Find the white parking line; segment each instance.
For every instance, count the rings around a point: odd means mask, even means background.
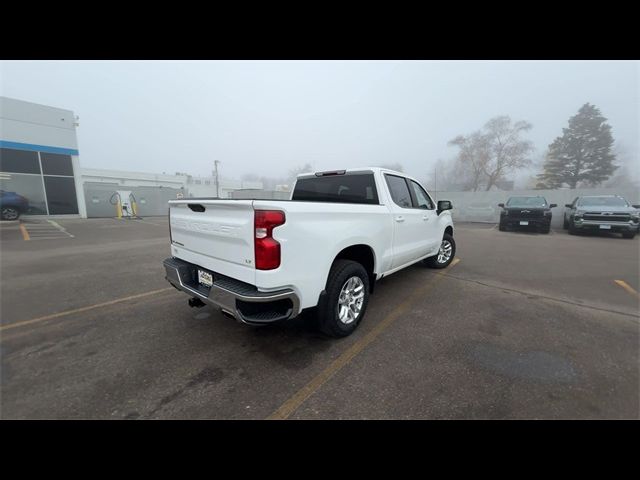
[[[42,239],[74,238],[74,236],[56,222],[52,220],[47,220],[46,223],[22,223],[20,228],[24,228],[23,237],[26,231],[25,240],[29,239],[33,240]]]
[[[57,228],[57,229],[66,234],[70,236],[68,237],[74,238],[74,236],[66,231],[66,229],[65,229],[56,222],[52,220],[48,220],[48,222]]]

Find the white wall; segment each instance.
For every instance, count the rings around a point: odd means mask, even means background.
[[[0,140],[22,143],[48,146],[78,150],[74,113],[72,111],[23,101],[0,96]]]
[[[83,168],[81,171],[82,183],[107,183],[133,187],[140,186],[159,186],[175,188],[182,188],[187,196],[196,197],[216,197],[215,177],[198,177],[183,175],[172,175],[104,169]],[[245,182],[237,180],[220,179],[220,197],[229,199],[231,192],[246,188],[262,188],[262,182]]]
[[[182,176],[150,173],[115,170],[85,168],[81,168],[81,174],[83,182],[100,183],[114,183],[123,186],[165,186],[175,188],[180,188],[186,184],[186,177]]]
[[[577,196],[586,195],[619,195],[625,198],[632,204],[640,204],[640,190],[634,189],[590,188],[592,189],[523,190],[478,192],[428,192],[438,200],[450,200],[453,205],[452,214],[454,221],[487,222],[498,223],[501,209],[496,205],[506,202],[510,196],[544,196],[549,203],[554,203],[559,206],[552,210],[552,226],[561,227],[565,208],[564,204],[572,203]]]

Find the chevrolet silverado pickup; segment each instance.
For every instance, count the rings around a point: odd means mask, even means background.
[[[541,196],[514,196],[509,198],[506,204],[502,203],[497,205],[502,208],[500,216],[499,227],[499,231],[504,231],[509,227],[533,227],[547,234],[550,232],[550,226],[552,218],[552,213],[551,209],[557,207],[557,204],[549,204],[545,198]]]
[[[289,200],[248,200],[189,198],[169,201],[171,256],[164,261],[166,278],[174,287],[190,296],[189,305],[199,307],[208,304],[246,324],[259,325],[292,318],[310,308],[321,331],[331,336],[342,337],[351,334],[363,319],[375,282],[420,261],[433,268],[446,268],[454,258],[456,251],[450,201],[436,202],[418,181],[401,173],[377,167],[304,174],[298,176]]]
[[[563,226],[568,229],[570,234],[575,234],[582,231],[593,230],[620,232],[624,238],[633,239],[639,230],[640,205],[632,205],[623,197],[616,195],[606,195],[602,196],[577,196],[571,204],[566,204]]]

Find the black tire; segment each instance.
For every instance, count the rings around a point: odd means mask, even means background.
[[[499,231],[506,231],[506,225],[502,222],[500,222],[499,225]]]
[[[636,233],[632,232],[628,233],[627,232],[623,232],[622,235],[623,238],[628,239],[633,239],[635,237]]]
[[[456,245],[455,241],[453,237],[447,233],[445,233],[442,240],[442,243],[447,242],[451,245],[452,249],[451,253],[447,260],[443,262],[438,261],[439,254],[432,257],[427,258],[424,262],[427,267],[439,269],[445,268],[451,263],[455,256],[456,252]]]
[[[0,215],[2,220],[18,220],[20,216],[20,211],[17,209],[13,207],[2,207],[0,211]]]
[[[550,225],[546,226],[542,226],[540,229],[540,232],[544,234],[549,234],[550,232]]]
[[[577,235],[578,233],[577,229],[575,228],[573,218],[571,218],[569,222],[568,229],[569,234],[572,235]]]
[[[369,277],[365,269],[361,264],[354,261],[338,259],[334,263],[329,274],[324,296],[321,301],[316,312],[318,328],[325,334],[334,337],[345,337],[353,333],[364,317],[368,303],[369,297]],[[361,281],[364,287],[364,292],[363,301],[358,314],[356,318],[349,323],[345,323],[340,319],[339,304],[340,295],[343,288],[352,277],[358,277]]]
[[[567,217],[564,217],[563,222],[563,229],[567,230],[569,228],[569,224],[566,218]]]

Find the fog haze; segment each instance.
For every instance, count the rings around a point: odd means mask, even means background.
[[[410,174],[424,179],[436,160],[453,158],[455,149],[446,145],[453,137],[479,129],[490,118],[500,114],[532,123],[534,128],[525,136],[535,143],[534,159],[539,157],[583,104],[589,102],[597,106],[610,123],[617,144],[633,162],[638,162],[639,104],[639,62],[626,61],[194,61],[4,61],[1,66],[0,95],[72,110],[81,118],[78,133],[81,166],[173,174],[177,171],[198,175],[210,175],[214,160],[219,159],[222,178],[239,178],[245,173],[276,177],[285,176],[289,170],[309,162],[315,170],[398,163]]]

